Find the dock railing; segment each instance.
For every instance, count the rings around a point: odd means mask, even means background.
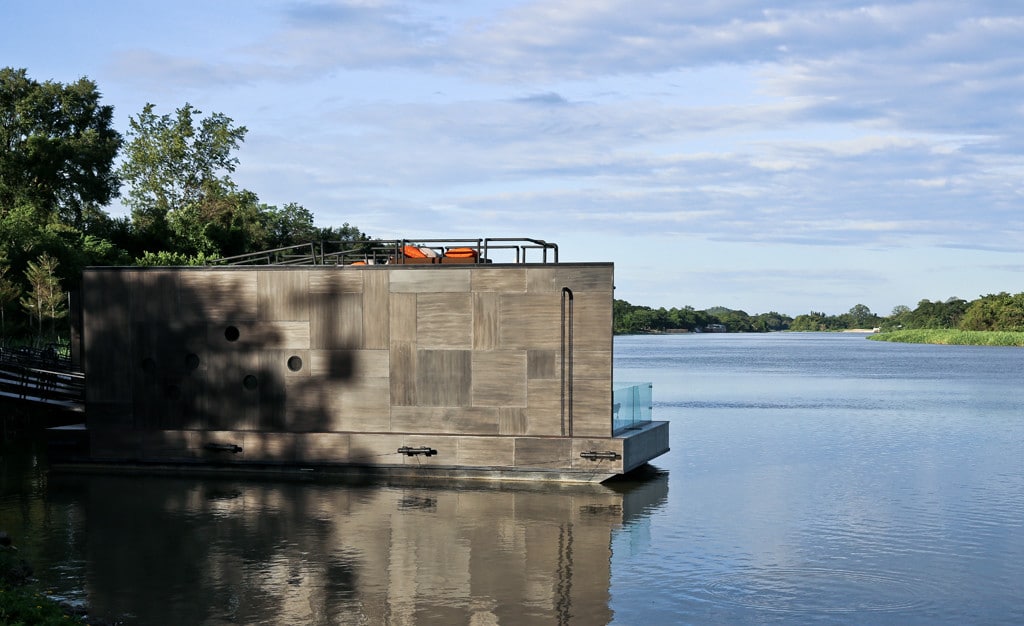
[[[72,365],[68,347],[52,344],[39,348],[25,346],[11,347],[0,344],[0,400],[12,400],[37,404],[45,404],[74,411],[81,411],[84,400],[84,374]]]
[[[653,383],[622,382],[613,384],[613,435],[632,429],[637,428],[652,420],[653,392]]]

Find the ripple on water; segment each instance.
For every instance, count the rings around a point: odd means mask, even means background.
[[[768,568],[740,571],[713,576],[705,586],[706,592],[720,601],[755,609],[783,613],[835,613],[894,612],[918,609],[924,606],[935,593],[924,581],[894,574],[830,568]]]

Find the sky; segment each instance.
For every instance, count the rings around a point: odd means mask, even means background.
[[[233,180],[268,204],[300,203],[324,226],[349,223],[376,238],[528,237],[558,243],[561,261],[614,261],[617,298],[652,307],[726,307],[754,313],[843,313],[859,303],[884,316],[896,306],[1024,289],[1024,4],[999,0],[888,0],[874,4],[841,0],[526,0],[366,0],[280,1],[0,0],[0,65],[26,69],[31,79],[70,82],[85,76],[95,81],[122,134],[147,102],[165,115],[189,102],[204,114],[221,113],[248,129]]]

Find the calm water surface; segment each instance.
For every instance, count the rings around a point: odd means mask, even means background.
[[[123,476],[69,476],[48,472],[42,455],[5,453],[0,481],[0,528],[10,531],[44,584],[55,593],[131,624],[505,624],[1024,623],[1024,350],[890,344],[867,341],[861,335],[775,334],[617,337],[615,378],[654,382],[655,419],[671,420],[672,451],[642,478],[601,487],[347,485],[300,482]]]

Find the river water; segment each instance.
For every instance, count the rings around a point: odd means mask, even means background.
[[[779,334],[616,337],[615,379],[654,382],[654,419],[671,421],[671,451],[640,476],[603,486],[336,484],[283,480],[64,474],[48,471],[43,453],[5,451],[0,479],[0,522],[51,593],[128,624],[748,624],[785,623],[898,624],[1024,623],[1024,349],[905,345],[867,341],[862,334]]]

